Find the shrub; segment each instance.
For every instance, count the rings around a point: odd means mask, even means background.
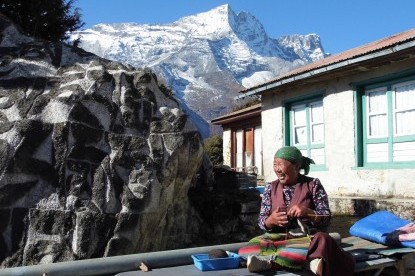
[[[217,135],[216,135],[206,139],[204,143],[204,151],[206,152],[214,166],[222,165],[223,161],[223,140],[221,136]]]

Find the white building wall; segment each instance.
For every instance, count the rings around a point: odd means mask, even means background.
[[[349,83],[362,81],[404,70],[414,66],[408,62],[392,65],[370,73],[363,73],[346,78],[334,78],[325,82],[321,82],[316,85],[311,85],[290,89],[289,93],[280,90],[276,93],[266,93],[262,95],[263,108],[262,113],[263,157],[265,182],[270,182],[276,178],[272,166],[274,154],[278,148],[284,145],[283,108],[283,102],[288,99],[303,97],[308,94],[318,91],[325,91],[325,96],[323,100],[324,111],[325,131],[326,169],[310,171],[309,176],[319,178],[330,197],[343,196],[387,198],[393,197],[402,198],[415,198],[415,168],[374,169],[362,168],[357,168],[355,150],[356,150],[355,123],[356,118],[354,92]]]
[[[261,176],[263,175],[262,162],[262,127],[260,126],[256,126],[254,132],[254,151],[255,149],[254,155],[255,165],[257,168],[257,173],[260,177]]]
[[[273,170],[273,158],[275,153],[279,147],[283,146],[284,141],[283,138],[283,111],[280,104],[276,104],[276,97],[272,96],[264,95],[262,98],[263,105],[261,115],[262,125],[263,161],[263,165],[264,177],[265,181],[269,182],[275,179],[275,174]]]

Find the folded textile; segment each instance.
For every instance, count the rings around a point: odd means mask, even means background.
[[[292,269],[301,269],[306,259],[307,254],[310,241],[309,237],[291,238],[286,239],[286,234],[280,233],[264,233],[264,234],[253,238],[249,241],[247,246],[240,248],[238,252],[239,255],[246,255],[269,256],[271,257],[272,261],[281,266]]]
[[[405,241],[415,241],[415,233],[401,233],[403,234],[399,234],[399,240],[400,242]]]
[[[400,227],[387,235],[386,240],[387,244],[394,245],[400,245],[402,241],[415,241],[415,228],[414,223],[409,223],[401,227]]]
[[[415,241],[415,223],[411,223],[413,222],[410,223],[397,229],[399,232],[399,236],[398,234],[399,241]]]
[[[349,232],[351,235],[355,236],[386,245],[393,246],[401,246],[415,248],[415,224],[408,220],[399,217],[388,211],[384,210],[382,211],[378,211],[357,221],[350,229]]]

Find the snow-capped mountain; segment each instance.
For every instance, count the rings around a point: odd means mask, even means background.
[[[301,65],[323,58],[325,54],[318,35],[314,34],[285,36],[275,39],[268,36],[260,22],[251,14],[244,12],[237,14],[226,4],[209,11],[182,18],[170,24],[160,25],[152,25],[131,23],[111,24],[98,24],[89,29],[71,34],[73,39],[80,38],[80,47],[99,56],[138,67],[150,67],[166,82],[180,102],[183,108],[194,121],[203,137],[208,137],[210,133],[210,120],[230,111],[236,104],[234,98],[240,90],[259,84]]]

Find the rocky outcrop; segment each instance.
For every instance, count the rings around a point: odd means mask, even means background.
[[[53,262],[186,247],[194,244],[199,235],[200,216],[188,200],[188,190],[197,184],[203,153],[200,135],[181,109],[170,91],[158,82],[157,78],[150,70],[134,68],[99,58],[82,50],[59,43],[41,41],[25,36],[7,19],[0,15],[0,251],[0,259],[3,267]]]

